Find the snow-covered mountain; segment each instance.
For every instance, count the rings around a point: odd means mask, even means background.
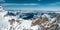
[[[52,13],[47,13],[47,11],[45,12],[41,11],[43,12],[39,11],[8,11],[2,10],[4,11],[0,11],[0,30],[40,30],[48,28],[50,29],[50,27],[54,27],[55,26],[56,27],[58,27],[54,25],[58,24],[59,27],[60,25],[60,23],[58,23],[57,18],[58,17],[59,18],[59,13],[54,13],[56,12]],[[54,28],[54,30],[55,29],[57,28]],[[57,20],[57,24],[56,22]],[[59,20],[60,20],[60,19],[59,19]],[[52,29],[53,29],[53,28],[52,28]]]

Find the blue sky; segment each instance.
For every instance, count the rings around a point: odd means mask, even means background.
[[[60,0],[0,0],[0,2],[3,2],[2,5],[5,9],[15,9],[28,10],[60,10]]]

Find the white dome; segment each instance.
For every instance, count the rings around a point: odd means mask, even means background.
[[[0,5],[0,11],[4,10],[3,9],[2,5],[1,7]]]

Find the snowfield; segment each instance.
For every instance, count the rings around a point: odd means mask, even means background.
[[[6,11],[2,11],[2,12],[0,12],[0,30],[9,30],[10,29],[10,26],[12,26],[12,25],[10,25],[10,23],[8,22],[9,20],[14,19],[17,20],[17,18],[13,16],[5,16],[7,13]],[[31,27],[31,23],[33,22],[31,20],[18,19],[21,20],[21,24],[18,23],[16,22],[13,24],[13,27],[15,28],[15,30],[23,30],[25,27],[27,29],[31,28],[32,29],[35,30],[35,29],[37,26],[36,26],[35,27],[33,26],[33,27]],[[21,27],[18,29],[18,27]],[[5,17],[4,16],[5,16]],[[17,25],[18,25],[18,26]],[[17,27],[16,26],[17,26]],[[34,29],[33,28],[34,28]]]
[[[38,22],[38,19],[40,19],[40,18],[36,18],[36,19],[29,19],[30,20],[22,19],[22,18],[18,18],[17,16],[9,16],[9,15],[7,15],[8,11],[0,11],[0,30],[41,30],[52,27],[52,25],[56,24],[56,22],[57,20],[56,20],[56,17],[55,18],[50,18],[50,15],[47,14],[44,14],[44,15],[40,15],[41,18],[42,18],[41,20],[42,20],[42,22],[40,22],[40,20],[39,21],[40,24],[36,24],[35,25],[33,23],[37,23]],[[48,18],[48,20],[46,22],[44,18]],[[60,23],[57,22],[60,28]],[[17,13],[15,12],[15,14]],[[13,20],[12,19],[13,19]],[[43,20],[44,19],[44,20]],[[36,22],[37,21],[37,22]]]

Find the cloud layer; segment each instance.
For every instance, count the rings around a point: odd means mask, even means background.
[[[4,0],[0,0],[0,2],[6,2]]]

